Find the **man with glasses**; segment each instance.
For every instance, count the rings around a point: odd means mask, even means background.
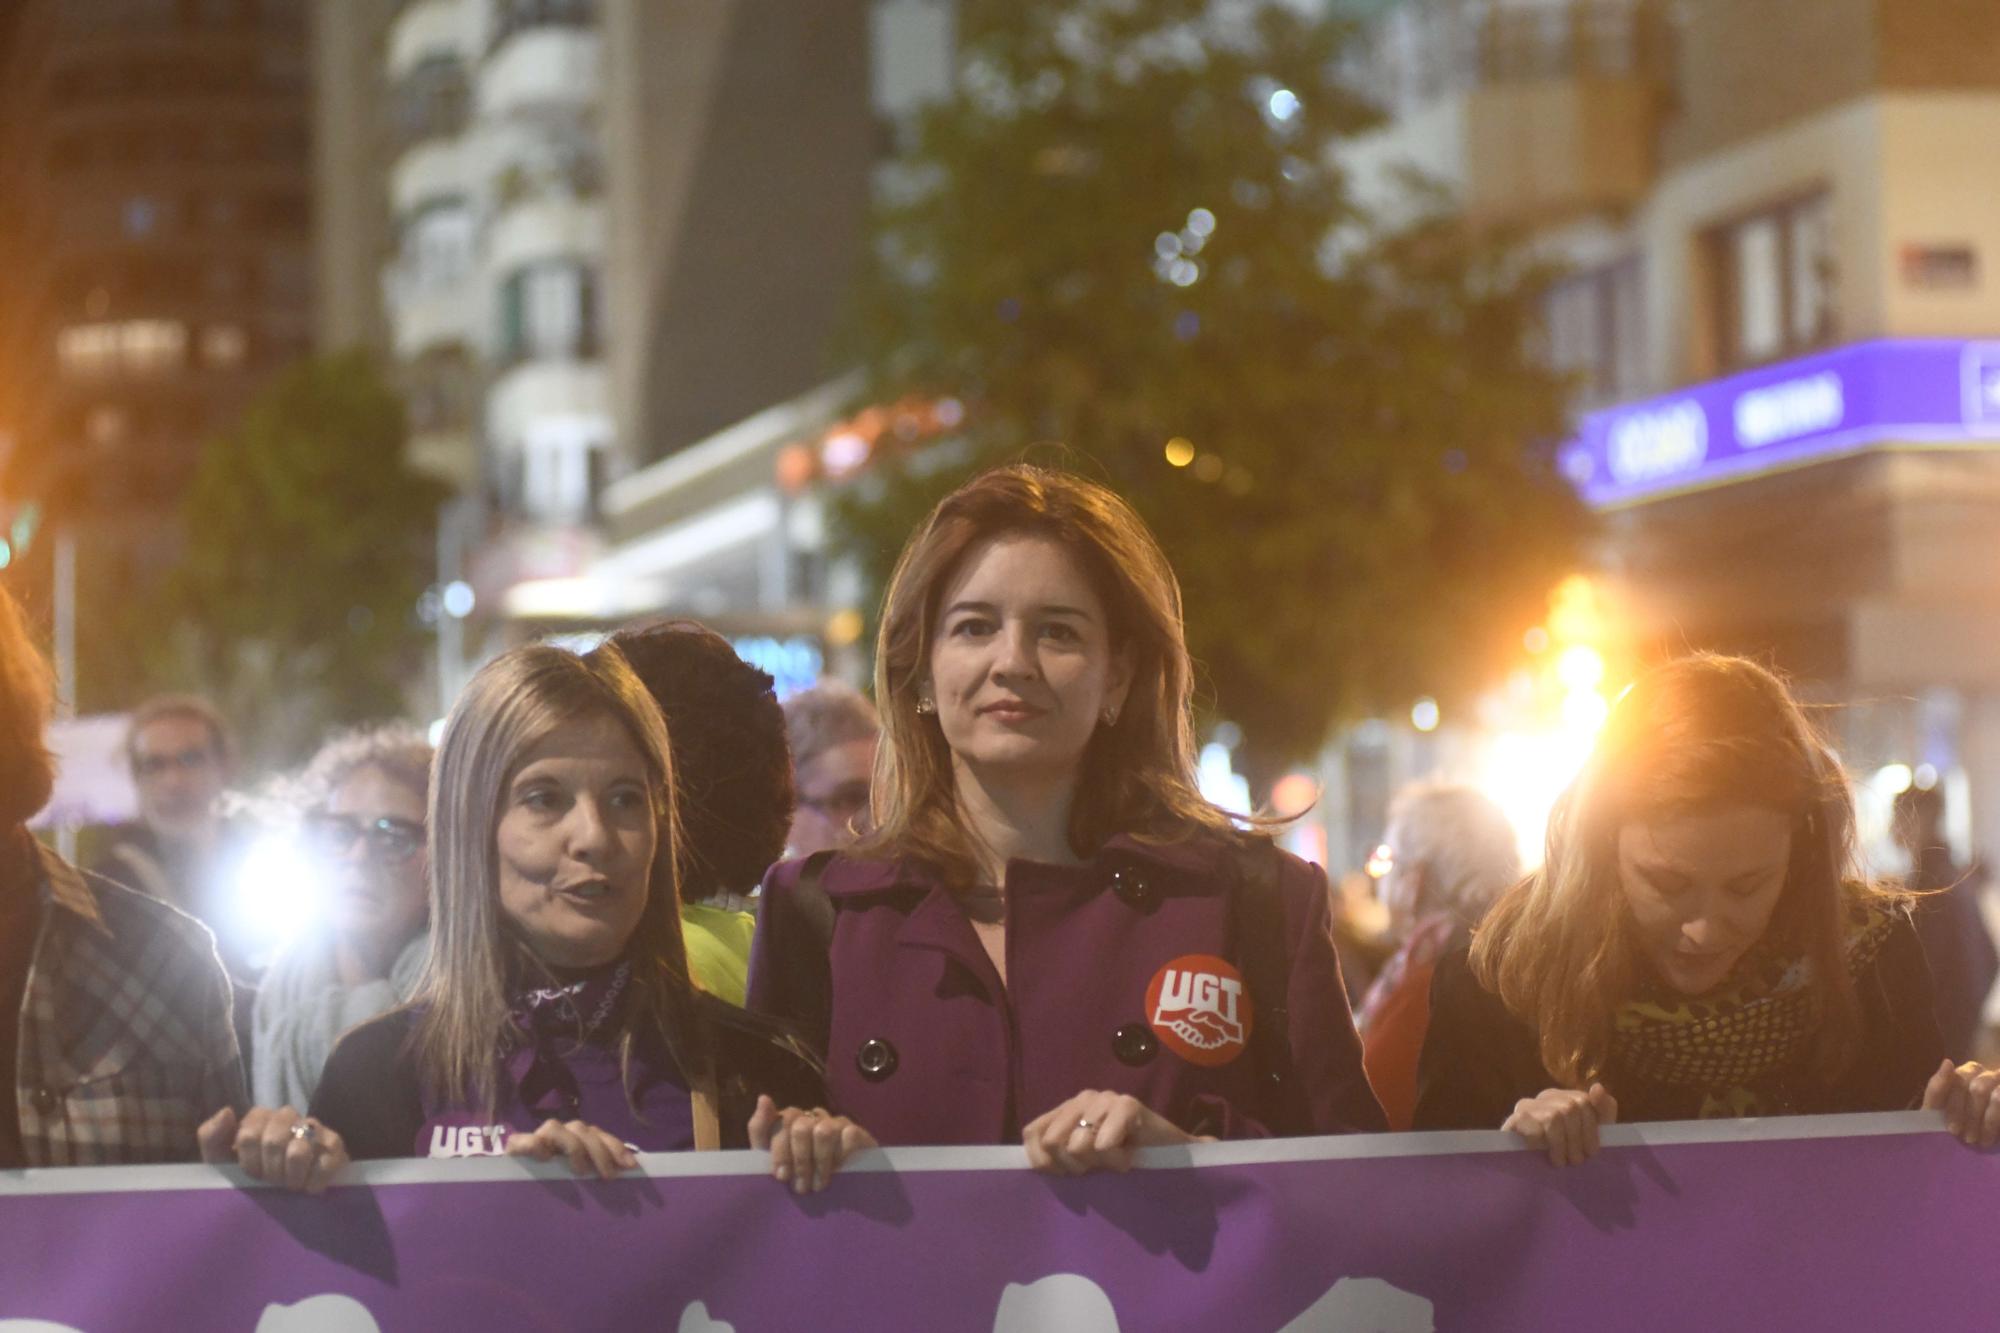
[[[307,1109],[327,1056],[341,1033],[399,1004],[412,993],[428,947],[425,829],[426,799],[433,750],[423,736],[409,727],[388,726],[339,737],[323,746],[298,782],[301,850],[319,889],[319,923],[289,944],[273,963],[258,993],[253,1020],[252,1086],[256,1105]],[[274,892],[304,887],[273,885]]]
[[[153,895],[195,916],[214,931],[226,967],[239,986],[254,983],[257,970],[246,938],[230,907],[231,876],[247,839],[222,815],[221,798],[233,771],[233,738],[219,712],[204,699],[172,694],[149,699],[134,711],[127,735],[127,754],[138,798],[140,822],[122,830],[94,870],[105,877]]]
[[[868,817],[873,764],[879,735],[879,720],[873,705],[854,688],[829,679],[786,699],[784,706],[793,764],[796,804],[787,843],[787,857],[795,858],[847,847],[855,841]]]

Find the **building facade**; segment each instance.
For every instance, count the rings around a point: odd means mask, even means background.
[[[1385,167],[1413,163],[1449,184],[1475,221],[1518,229],[1569,274],[1548,296],[1549,358],[1576,378],[1580,429],[1565,466],[1604,519],[1602,570],[1619,591],[1642,657],[1695,646],[1752,654],[1788,670],[1814,699],[1843,705],[1827,717],[1844,759],[1879,808],[1890,788],[1913,781],[1943,784],[1961,850],[2000,845],[2000,378],[2000,34],[2000,8],[1945,0],[1404,0],[1374,17],[1357,72],[1389,117],[1349,163],[1379,206],[1394,208]]]
[[[171,506],[185,486],[205,436],[230,422],[269,373],[311,347],[313,287],[310,236],[308,68],[304,0],[27,0],[13,7],[0,104],[0,195],[7,199],[4,325],[0,330],[0,429],[12,438],[5,488],[74,512],[154,514]]]
[[[475,589],[474,650],[549,624],[508,608],[552,606],[606,554],[601,498],[611,483],[826,379],[825,353],[857,255],[876,131],[868,95],[868,5],[849,0],[804,9],[722,0],[320,0],[316,14],[322,195],[333,197],[319,239],[320,272],[344,291],[322,317],[322,341],[375,343],[392,354],[411,409],[413,460],[453,482],[467,498],[447,523],[442,561]]]

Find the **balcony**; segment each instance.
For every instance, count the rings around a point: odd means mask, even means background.
[[[1376,23],[1347,56],[1346,81],[1391,117],[1368,155],[1410,158],[1456,182],[1467,214],[1480,223],[1537,223],[1637,204],[1655,175],[1657,128],[1672,85],[1672,23],[1664,0],[1411,0]]]
[[[453,57],[435,54],[420,61],[391,88],[387,110],[389,130],[396,152],[401,153],[421,143],[458,138],[468,126],[471,109],[471,88],[464,63]]]
[[[481,117],[495,119],[517,116],[560,119],[582,115],[594,104],[600,83],[601,39],[595,26],[545,26],[519,28],[505,43],[491,48],[479,71],[478,92]]]
[[[395,80],[427,59],[444,55],[470,64],[480,54],[474,30],[476,11],[466,0],[405,0],[397,6],[387,33],[387,73]]]
[[[488,56],[496,53],[517,33],[538,28],[595,29],[597,17],[597,0],[496,0],[489,33]]]
[[[394,348],[399,359],[408,360],[443,349],[462,348],[474,342],[478,329],[478,314],[469,277],[453,282],[412,283],[402,268],[391,269],[385,284],[390,310]]]

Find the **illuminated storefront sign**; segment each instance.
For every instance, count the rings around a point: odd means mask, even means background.
[[[1581,437],[1562,450],[1562,469],[1591,505],[1610,507],[1712,485],[1886,444],[2000,446],[2000,341],[1899,340],[1862,343],[1698,386],[1682,392],[1589,415]]]
[[[783,638],[751,635],[733,638],[732,645],[742,659],[773,676],[775,691],[780,699],[813,686],[825,672],[824,655],[818,642],[808,637],[792,636]]]

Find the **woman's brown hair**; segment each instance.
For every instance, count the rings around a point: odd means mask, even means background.
[[[55,683],[50,666],[30,635],[19,607],[7,590],[0,587],[0,833],[23,824],[49,801],[54,783],[54,762],[43,741],[51,708]]]
[[[1851,792],[1840,765],[1780,678],[1743,658],[1698,653],[1665,663],[1644,675],[1617,701],[1583,770],[1556,804],[1546,834],[1545,863],[1505,893],[1476,933],[1470,959],[1475,976],[1517,1016],[1539,1029],[1542,1063],[1559,1083],[1580,1088],[1604,1073],[1616,1007],[1635,996],[1640,977],[1636,941],[1619,880],[1616,838],[1626,822],[1732,806],[1752,806],[1787,815],[1792,823],[1791,862],[1766,936],[1779,947],[1809,960],[1822,1005],[1813,1063],[1829,1077],[1849,1064],[1859,1038],[1860,1014],[1843,947],[1849,911],[1860,899],[1894,900],[1894,895],[1868,885],[1859,874]]]
[[[1112,647],[1125,654],[1133,676],[1116,725],[1099,725],[1083,756],[1069,833],[1072,850],[1087,856],[1117,833],[1169,841],[1201,830],[1228,836],[1235,830],[1230,816],[1201,797],[1196,785],[1192,713],[1193,669],[1184,641],[1181,593],[1171,567],[1151,532],[1127,503],[1106,488],[1070,474],[1024,464],[984,472],[940,502],[905,546],[884,595],[874,685],[883,731],[873,782],[874,831],[855,852],[905,857],[935,867],[957,888],[976,881],[976,858],[958,806],[948,745],[935,719],[917,712],[944,590],[972,552],[1001,536],[1027,535],[1056,541],[1074,557],[1106,609]]]

